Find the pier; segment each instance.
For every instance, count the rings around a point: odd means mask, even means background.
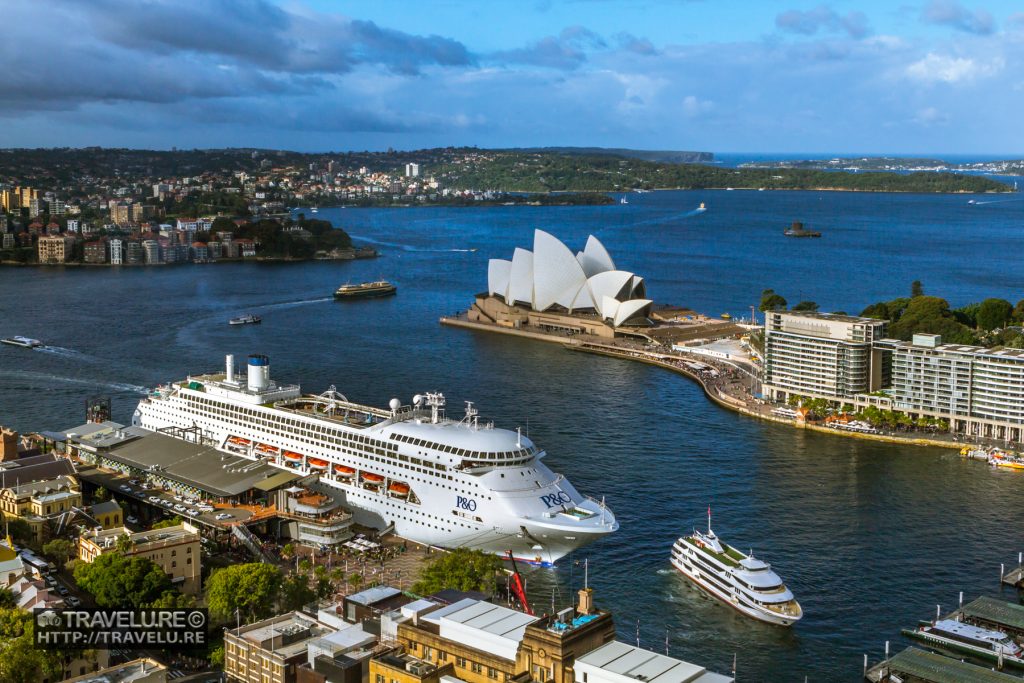
[[[1000,580],[1000,584],[1011,586],[1019,589],[1024,587],[1024,553],[1018,553],[1018,566],[1006,572],[1005,565],[1001,565]]]
[[[908,648],[864,671],[864,679],[873,683],[888,683],[898,681],[912,681],[926,683],[1020,683],[1021,679],[1011,675],[912,647]]]

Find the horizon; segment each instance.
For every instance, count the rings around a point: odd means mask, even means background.
[[[6,9],[11,25],[62,27],[58,49],[28,49],[12,40],[0,45],[3,61],[0,147],[252,148],[314,152],[334,149],[371,150],[475,146],[486,148],[571,146],[764,154],[836,155],[834,149],[901,149],[870,154],[884,156],[978,155],[1009,157],[999,144],[1017,137],[1010,112],[1021,108],[1024,82],[1012,67],[1024,57],[1024,12],[1008,0],[925,0],[895,7],[881,0],[791,0],[775,3],[655,2],[651,0],[536,0],[532,3],[451,1],[427,6],[407,0],[387,0],[369,5],[351,0],[215,0],[200,2],[105,0],[81,5],[65,0],[13,0]]]

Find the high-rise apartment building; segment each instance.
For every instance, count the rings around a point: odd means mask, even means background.
[[[835,314],[777,311],[766,313],[764,340],[764,361],[763,394],[774,400],[785,400],[794,395],[816,398],[843,399],[882,388],[888,380],[889,371],[882,351],[873,348],[873,342],[884,337],[887,322],[880,320]]]

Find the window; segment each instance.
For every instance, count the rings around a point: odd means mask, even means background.
[[[465,658],[460,656],[456,656],[456,665],[461,668],[466,668],[466,660]]]
[[[490,667],[488,667],[487,672],[488,678],[495,679],[499,678],[498,677],[498,673],[494,668]]]
[[[385,683],[385,679],[383,675],[379,674],[376,674],[375,679],[375,683]]]
[[[482,672],[482,666],[481,664],[476,662],[472,662],[471,665],[471,671],[478,674]]]

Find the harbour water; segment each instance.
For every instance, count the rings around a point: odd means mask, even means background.
[[[764,287],[772,287],[792,302],[811,298],[827,310],[858,311],[869,303],[906,294],[914,278],[956,306],[995,295],[1015,302],[1024,296],[1022,201],[968,206],[966,196],[718,191],[632,194],[628,204],[599,207],[516,207],[386,210],[321,209],[317,217],[331,219],[384,254],[377,260],[269,265],[249,264],[126,269],[0,269],[0,336],[27,335],[52,346],[42,352],[0,346],[0,423],[26,431],[65,428],[81,421],[86,397],[111,395],[116,419],[127,421],[141,391],[165,380],[219,367],[225,353],[267,352],[275,375],[319,392],[333,383],[352,400],[380,404],[427,390],[443,390],[454,413],[468,399],[504,427],[522,426],[549,454],[549,465],[591,496],[604,496],[621,521],[621,531],[565,560],[558,569],[529,572],[529,592],[541,611],[564,606],[582,582],[582,561],[587,558],[598,603],[614,611],[622,638],[664,651],[728,672],[735,654],[741,681],[857,680],[864,652],[880,657],[885,639],[899,642],[899,629],[934,613],[936,602],[953,608],[957,595],[998,594],[998,566],[1024,548],[1016,517],[1024,501],[1024,475],[960,459],[955,451],[895,446],[809,433],[742,418],[706,402],[698,388],[680,376],[640,364],[567,352],[556,346],[441,327],[437,317],[463,309],[486,284],[486,261],[530,244],[534,227],[545,228],[578,249],[590,231],[600,236],[620,267],[644,275],[653,298],[713,314],[746,315]],[[720,537],[771,562],[799,599],[807,616],[788,631],[754,622],[700,595],[669,567],[668,552],[675,538],[703,520],[710,503]],[[382,278],[398,284],[398,297],[337,303],[330,296],[339,284]],[[794,219],[824,233],[819,240],[787,240],[781,233]],[[228,318],[250,312],[262,316],[263,325],[228,327]],[[692,214],[702,200],[708,212]]]

